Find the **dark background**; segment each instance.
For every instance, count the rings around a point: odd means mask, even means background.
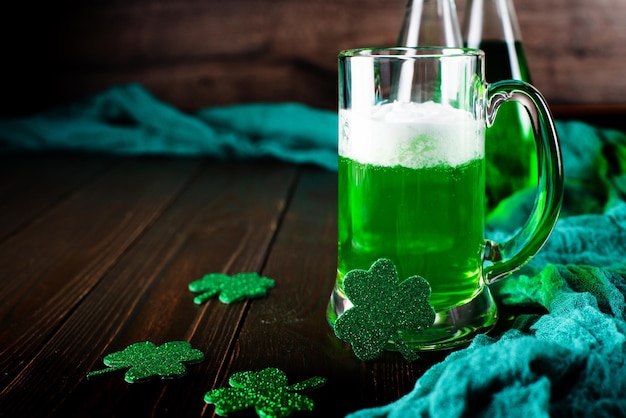
[[[342,49],[367,46],[387,46],[395,43],[407,0],[118,0],[66,1],[13,0],[3,3],[0,14],[1,80],[1,114],[5,116],[31,113],[53,105],[71,102],[116,84],[140,82],[159,98],[187,112],[208,106],[247,102],[299,101],[313,106],[331,109],[336,108],[336,55]],[[626,111],[626,2],[619,0],[516,0],[515,4],[534,83],[545,95],[557,117],[590,117],[619,119]],[[456,0],[461,19],[465,6],[465,0]]]

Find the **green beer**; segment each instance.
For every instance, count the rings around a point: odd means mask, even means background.
[[[482,290],[482,254],[484,247],[485,180],[484,175],[484,129],[466,113],[459,120],[459,111],[430,103],[425,106],[415,105],[401,109],[408,122],[398,122],[398,109],[387,113],[394,115],[394,122],[379,121],[374,114],[371,120],[344,113],[342,135],[345,146],[340,145],[338,180],[339,193],[338,216],[338,266],[335,297],[343,298],[343,278],[352,269],[368,269],[378,258],[389,258],[397,266],[400,281],[416,274],[429,281],[432,292],[430,302],[437,312],[447,311],[472,299]],[[415,121],[410,113],[420,111],[429,106],[434,113],[429,110]],[[333,322],[337,317],[330,312],[329,319]]]
[[[338,282],[340,286],[346,273],[354,269],[368,269],[378,258],[388,258],[395,263],[400,278],[404,279],[414,275],[420,275],[430,282],[432,292],[431,303],[437,311],[446,310],[456,305],[467,303],[479,289],[481,270],[481,254],[483,246],[484,178],[483,174],[484,160],[474,160],[457,167],[438,166],[425,168],[386,167],[364,164],[345,158],[339,158],[339,241]]]

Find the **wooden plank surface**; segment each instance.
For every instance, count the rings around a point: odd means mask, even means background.
[[[0,211],[3,215],[0,219],[0,241],[22,228],[37,216],[54,205],[61,202],[78,186],[88,181],[115,162],[100,157],[96,158],[85,155],[64,156],[60,155],[57,161],[52,161],[47,155],[32,155],[28,156],[0,156]],[[25,183],[31,186],[24,189]]]
[[[0,317],[3,326],[0,330],[2,372],[0,378],[2,392],[10,392],[28,369],[26,365],[33,361],[40,349],[91,293],[123,254],[163,212],[179,192],[195,169],[197,162],[181,160],[164,161],[156,160],[124,160],[91,182],[75,190],[60,204],[43,213],[26,228],[0,243],[0,270],[3,282],[3,303],[0,308]],[[37,189],[37,185],[25,183],[21,186],[26,190]],[[88,332],[86,327],[79,335],[83,339]],[[76,161],[77,173],[82,164]],[[21,175],[17,168],[14,174]],[[57,164],[68,164],[62,160]],[[50,377],[42,374],[43,379]]]
[[[4,40],[2,75],[12,82],[7,85],[1,111],[5,113],[27,112],[60,102],[71,101],[119,83],[140,82],[160,98],[184,110],[241,102],[275,101],[299,101],[318,107],[332,109],[336,108],[336,54],[346,48],[395,44],[407,0],[278,0],[268,1],[246,0],[190,0],[171,2],[156,0],[102,1],[53,3],[34,0],[22,2],[11,0],[0,18],[0,38]],[[619,0],[516,0],[515,4],[534,82],[553,105],[624,105],[626,94],[626,30],[626,2]],[[465,0],[457,0],[459,15],[464,14]]]
[[[18,250],[32,242],[41,254],[52,253],[15,278],[4,278],[2,328],[0,339],[3,388],[0,392],[0,416],[122,416],[126,415],[145,416],[161,415],[164,411],[179,410],[182,416],[197,416],[208,407],[202,400],[203,394],[231,373],[229,356],[237,351],[235,344],[252,302],[227,305],[212,300],[200,307],[193,304],[187,283],[208,272],[221,271],[231,274],[243,271],[262,271],[281,224],[297,180],[295,167],[283,164],[208,162],[200,168],[195,160],[148,161],[128,159],[76,189],[63,203],[54,206],[31,225],[1,243],[1,272],[14,273],[32,256]],[[176,339],[188,340],[206,353],[207,361],[192,368],[186,378],[166,383],[158,382],[136,385],[125,384],[121,373],[86,382],[88,370],[103,368],[101,360],[104,355],[138,341],[149,340],[159,343]],[[335,174],[324,173],[325,182],[317,186],[324,198],[323,209],[336,203],[334,192],[325,189]],[[46,267],[44,261],[54,257],[65,260],[65,269]],[[295,255],[319,250],[328,241],[321,241],[310,248],[300,247]],[[88,215],[85,206],[102,205],[101,210]],[[324,223],[332,225],[332,212],[321,215]],[[109,234],[95,233],[93,223],[98,229],[111,228]],[[76,240],[63,245],[63,234]],[[257,368],[266,364],[262,356],[257,359]],[[28,293],[21,292],[18,281],[29,289]],[[319,256],[326,260],[332,247]],[[126,221],[120,221],[120,212],[126,213]],[[300,280],[301,272],[293,280]]]

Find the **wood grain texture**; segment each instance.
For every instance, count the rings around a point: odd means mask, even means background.
[[[21,375],[27,372],[26,365],[30,363],[43,343],[58,331],[59,326],[70,317],[79,304],[93,292],[104,275],[118,262],[118,258],[130,247],[161,214],[185,184],[194,169],[194,162],[173,159],[169,164],[157,159],[139,164],[135,161],[123,161],[84,186],[76,189],[61,203],[53,206],[25,228],[0,243],[0,270],[3,276],[3,303],[0,309],[0,319],[3,325],[0,331],[0,363],[1,367],[0,382],[2,392],[11,391]],[[71,338],[85,339],[90,327],[86,327]],[[105,307],[114,315],[118,313],[113,304]],[[168,166],[167,174],[162,168]],[[52,361],[48,358],[41,361]]]
[[[59,156],[58,161],[51,162],[49,157],[43,155],[17,156],[9,156],[5,155],[0,158],[0,214],[0,241],[10,235],[14,234],[52,206],[63,201],[68,195],[80,185],[88,182],[95,176],[115,162],[100,158],[95,158],[83,155],[75,156]],[[32,185],[28,190],[22,186],[26,183]]]
[[[300,101],[317,107],[332,109],[336,108],[336,54],[345,48],[394,44],[407,0],[266,0],[197,0],[171,1],[145,0],[80,2],[76,0],[54,3],[38,1],[20,2],[13,0],[2,15],[0,33],[4,45],[2,73],[6,86],[5,99],[0,110],[7,114],[19,114],[74,100],[116,84],[138,82],[143,84],[160,98],[184,110],[192,111],[202,107],[242,102]],[[515,4],[534,82],[554,105],[626,104],[626,30],[626,3],[620,0],[517,0]],[[457,0],[458,13],[463,16],[465,0]]]
[[[1,415],[12,416],[121,416],[135,412],[140,416],[151,416],[151,411],[160,409],[159,403],[170,396],[185,409],[183,416],[197,416],[204,406],[201,398],[231,354],[233,342],[248,309],[247,301],[229,307],[214,300],[200,307],[194,305],[186,284],[208,272],[221,271],[232,274],[243,271],[259,271],[262,267],[294,181],[295,169],[287,165],[248,164],[231,165],[241,169],[229,170],[231,164],[212,162],[191,177],[187,173],[197,165],[193,159],[161,163],[159,172],[173,184],[185,184],[184,191],[170,199],[166,182],[153,173],[148,179],[138,173],[151,169],[149,163],[133,160],[138,172],[109,173],[101,183],[106,184],[121,176],[126,176],[130,191],[134,183],[142,181],[149,191],[150,180],[162,186],[162,199],[151,202],[141,197],[127,211],[134,214],[124,225],[130,232],[142,227],[143,233],[136,237],[132,246],[121,246],[105,237],[87,232],[94,218],[78,215],[76,221],[85,236],[70,253],[79,252],[78,248],[101,248],[102,255],[87,253],[83,258],[103,258],[109,267],[98,271],[88,278],[75,271],[81,267],[80,260],[74,259],[70,270],[49,272],[49,283],[33,282],[29,287],[37,292],[48,290],[49,301],[38,302],[41,298],[15,295],[3,292],[4,306],[12,315],[2,317],[3,325],[9,325],[12,331],[0,334],[3,350],[1,359],[3,383],[0,393]],[[160,383],[134,386],[125,383],[121,374],[92,381],[84,380],[88,370],[104,368],[100,361],[105,354],[122,349],[131,343],[148,340],[161,344],[166,341],[185,339],[202,349],[208,357],[184,383],[165,386]],[[115,205],[104,205],[103,212],[93,217],[116,220]],[[21,264],[17,258],[3,260],[4,272]],[[159,211],[158,219],[142,218],[142,208]],[[112,191],[96,183],[89,188],[107,197]],[[39,276],[35,268],[22,278],[28,283]],[[14,244],[33,237],[19,233],[10,241]],[[21,305],[35,311],[33,316],[15,308]],[[44,321],[39,318],[43,309],[53,314]],[[72,312],[58,313],[67,305],[73,306]],[[68,207],[67,212],[79,215],[76,208]],[[41,241],[51,231],[41,230]],[[37,402],[32,402],[33,393],[37,393]],[[119,206],[128,205],[121,197]],[[177,164],[186,168],[187,172],[179,170]],[[125,235],[113,229],[112,234]]]
[[[534,78],[534,83],[553,104],[626,104],[626,30],[626,2],[618,0],[570,0],[522,1],[516,0],[516,5],[530,68]]]

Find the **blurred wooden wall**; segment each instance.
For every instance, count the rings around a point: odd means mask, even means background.
[[[159,98],[187,111],[209,106],[243,102],[299,101],[318,107],[334,109],[336,105],[336,56],[339,50],[355,47],[394,45],[407,0],[58,0],[53,2],[37,0],[7,0],[0,15],[1,99],[3,114],[21,114],[36,111],[51,105],[69,102],[120,83],[138,82],[144,85]],[[535,85],[544,93],[553,108],[563,113],[594,109],[604,112],[626,112],[626,0],[514,0]],[[466,0],[457,0],[458,14],[463,15]]]

